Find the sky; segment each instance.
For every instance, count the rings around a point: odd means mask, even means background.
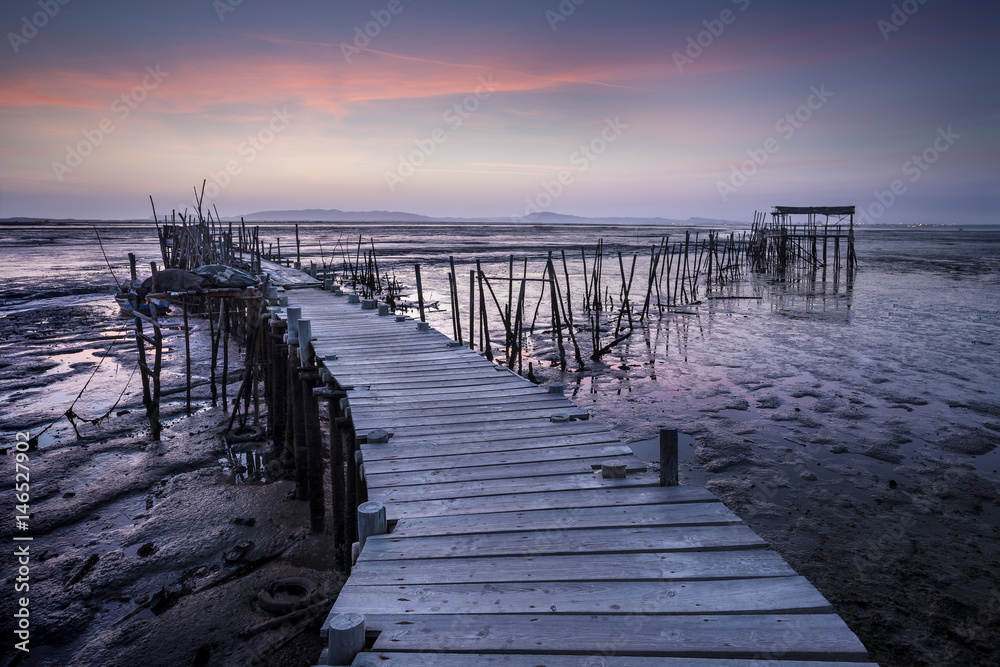
[[[650,217],[746,220],[774,205],[856,205],[860,223],[1000,223],[1000,3],[983,1],[623,0],[373,0],[369,1],[181,0],[170,2],[91,0],[4,0],[0,13],[0,217],[139,219],[150,217],[150,194],[160,215],[193,206],[196,185],[224,217],[266,210],[318,208],[407,211],[431,216],[514,217],[541,211],[592,217]]]

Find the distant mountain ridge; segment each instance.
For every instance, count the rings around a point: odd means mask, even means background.
[[[587,217],[546,212],[533,213],[526,216],[498,217],[432,217],[413,213],[394,211],[344,211],[337,209],[302,209],[300,210],[278,210],[254,212],[242,216],[224,217],[225,221],[242,219],[246,221],[266,222],[403,222],[426,223],[440,222],[457,223],[525,223],[558,224],[639,224],[662,225],[713,225],[746,224],[745,222],[699,218],[690,218],[686,220],[671,219],[660,217],[647,218],[639,217]]]

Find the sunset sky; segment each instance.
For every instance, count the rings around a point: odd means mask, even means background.
[[[374,0],[370,1],[180,0],[173,2],[77,0],[16,0],[0,4],[4,43],[0,48],[0,217],[146,218],[152,194],[161,213],[192,205],[192,186],[208,178],[210,199],[227,216],[274,209],[398,210],[433,216],[519,216],[539,209],[581,216],[698,217],[744,220],[773,205],[856,205],[878,223],[1000,222],[1000,3],[938,0],[805,2],[749,0],[678,1],[580,0]]]

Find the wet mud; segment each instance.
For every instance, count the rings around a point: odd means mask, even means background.
[[[194,416],[186,416],[182,378],[184,356],[178,318],[165,320],[173,341],[164,357],[164,388],[173,391],[163,399],[165,428],[159,443],[150,439],[137,377],[123,394],[122,389],[135,361],[134,338],[113,347],[105,359],[109,340],[121,323],[100,308],[82,307],[77,312],[50,312],[36,308],[24,317],[24,327],[10,327],[0,379],[7,403],[15,407],[2,415],[3,447],[12,448],[16,431],[36,433],[56,421],[30,456],[31,504],[28,529],[30,558],[30,654],[4,650],[0,665],[62,666],[67,665],[312,665],[323,648],[318,629],[343,581],[330,566],[331,536],[310,534],[307,503],[294,500],[294,485],[271,456],[269,443],[244,443],[233,452],[223,437],[230,414],[212,406],[207,380],[207,324],[193,318]],[[260,594],[280,580],[306,578],[315,588],[295,606],[261,608]],[[119,402],[99,424],[77,419],[78,438],[62,410],[93,375],[75,411],[90,418]],[[6,521],[0,528],[0,540],[13,545],[14,524]],[[2,596],[0,611],[7,619],[15,612],[13,596]],[[0,491],[3,506],[14,507],[13,488]],[[5,568],[4,585],[13,590],[15,566]],[[238,382],[228,385],[230,399],[237,394]],[[238,351],[234,346],[231,358],[238,366]]]

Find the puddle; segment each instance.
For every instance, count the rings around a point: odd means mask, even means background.
[[[237,485],[250,485],[265,484],[273,481],[268,472],[268,464],[277,457],[255,449],[244,451],[231,450],[226,457],[219,458],[218,461],[224,473],[230,477],[230,481]],[[265,443],[252,443],[258,445]]]

